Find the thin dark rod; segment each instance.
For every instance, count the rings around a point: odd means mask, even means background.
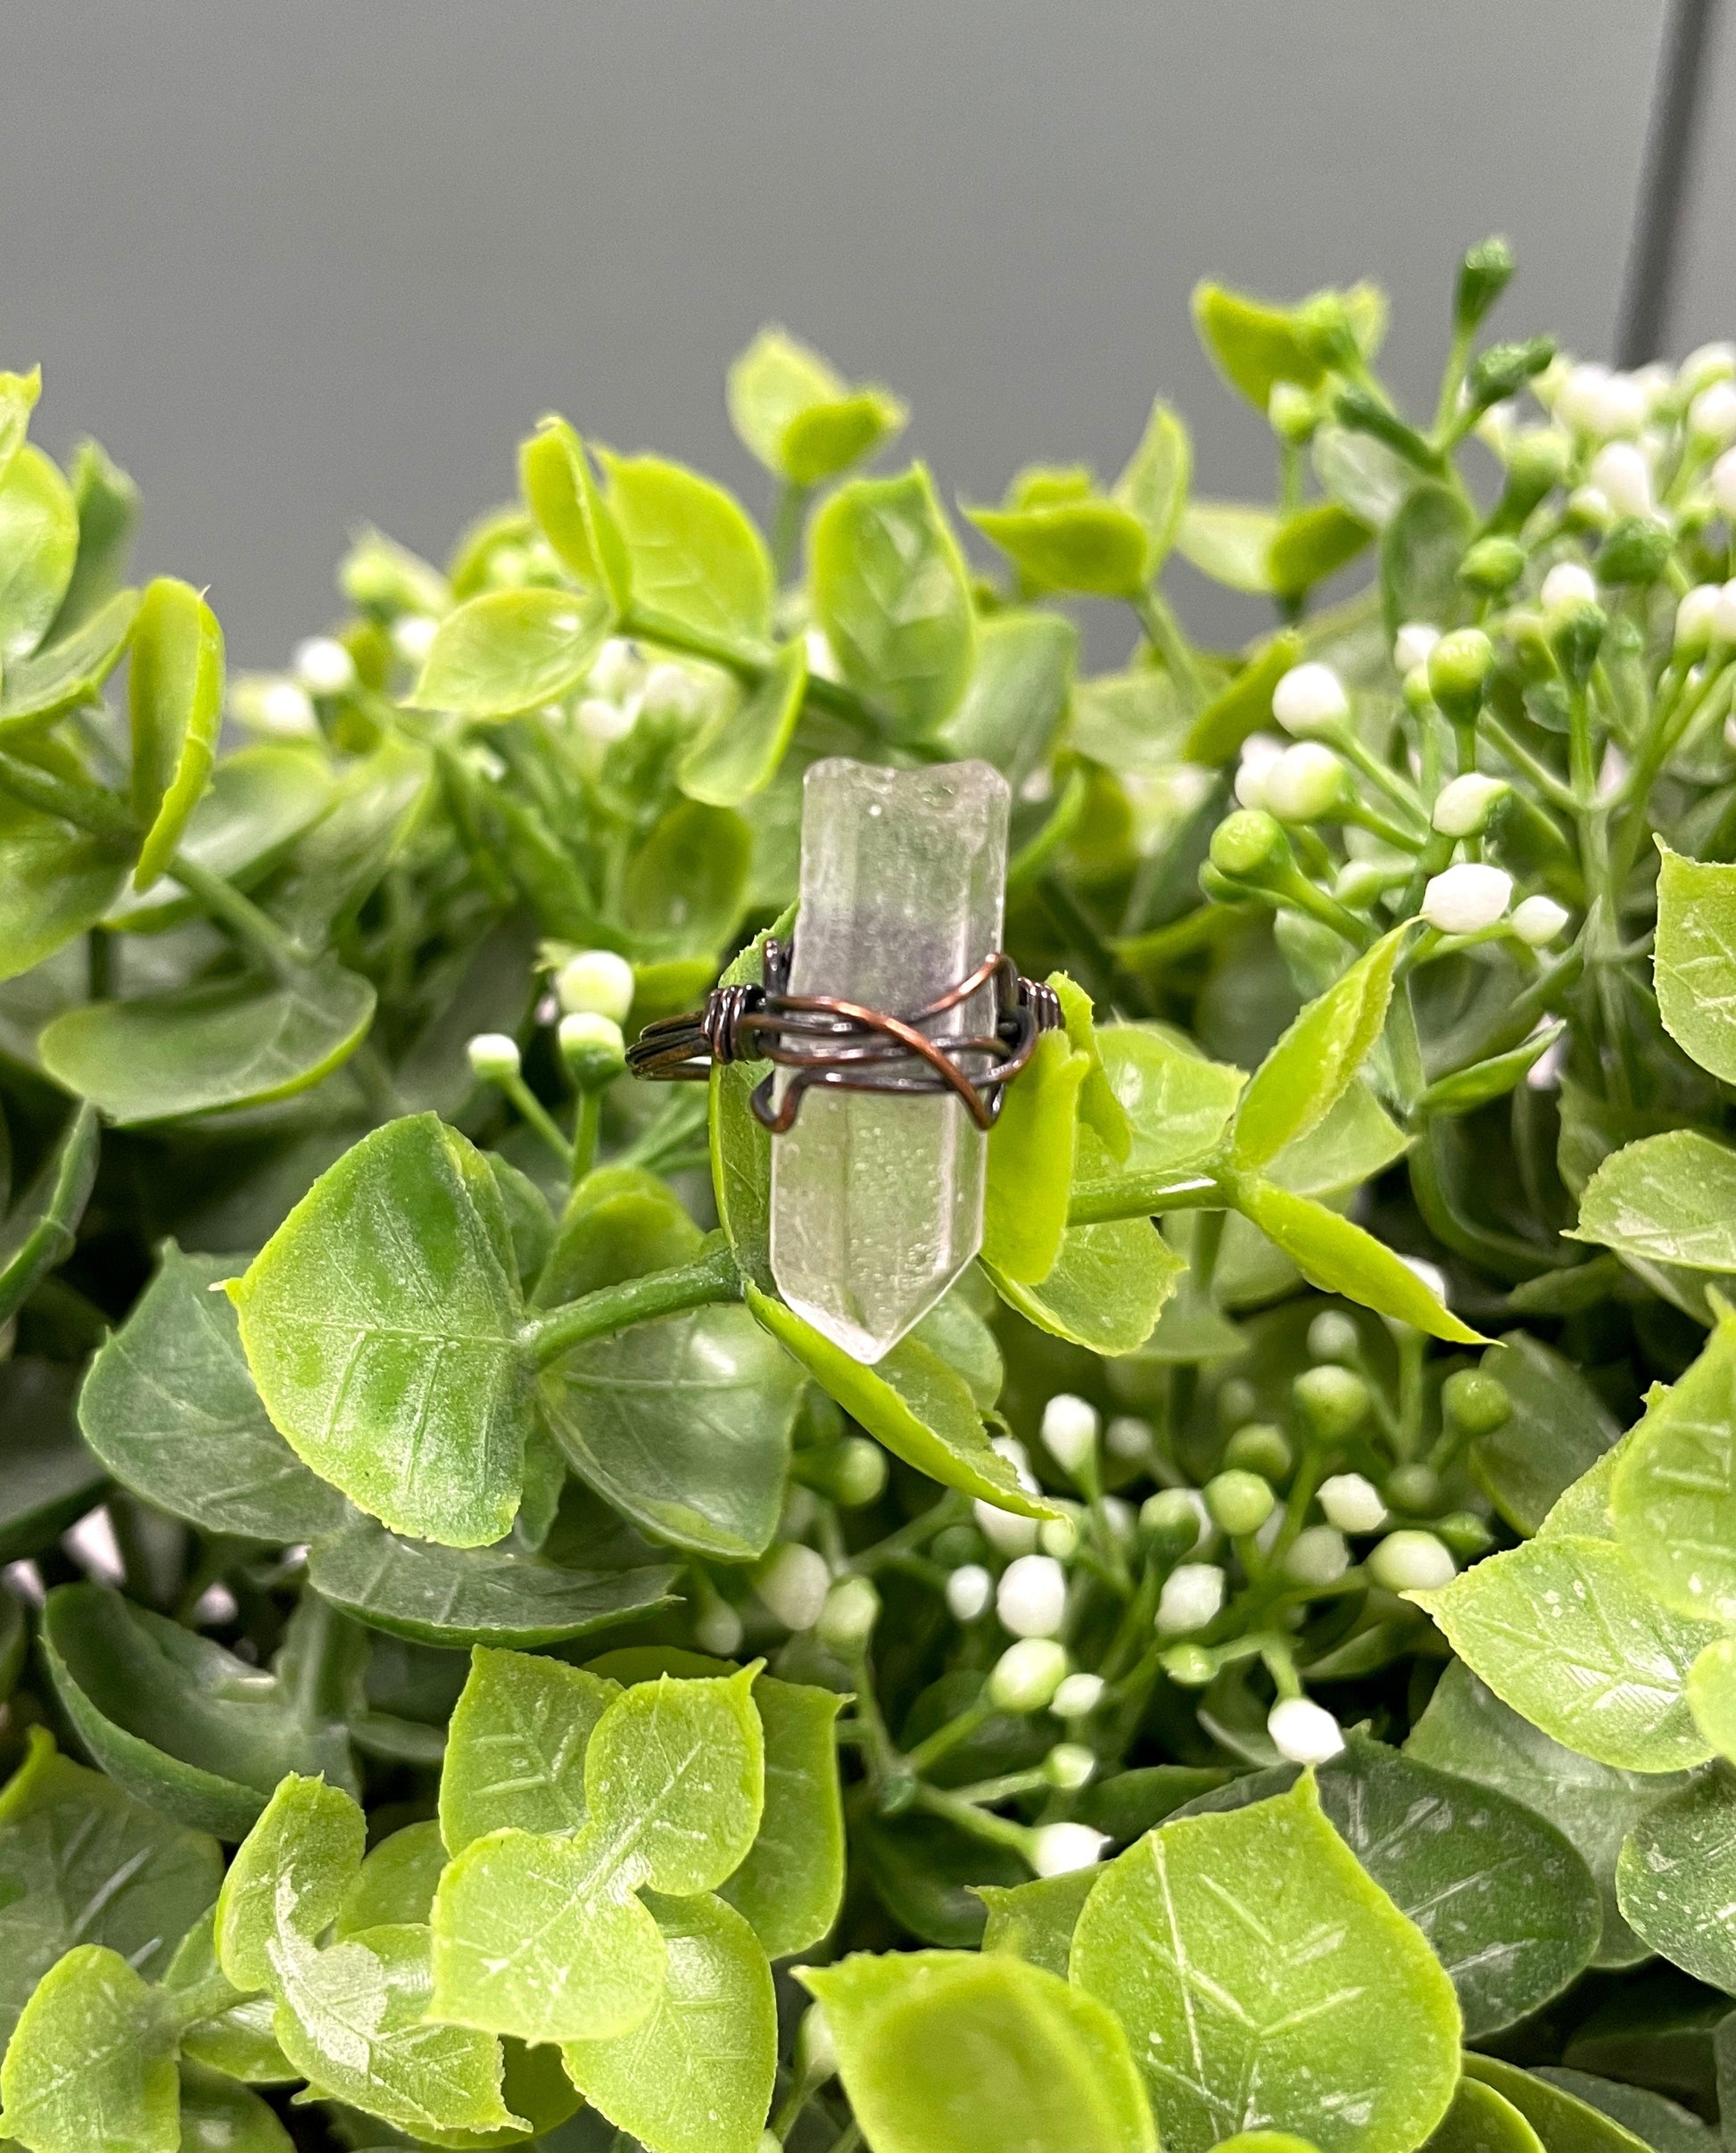
[[[1708,60],[1719,0],[1672,0],[1660,55],[1646,139],[1643,170],[1625,278],[1616,341],[1616,364],[1626,369],[1658,356],[1670,333],[1695,149],[1707,100]]]

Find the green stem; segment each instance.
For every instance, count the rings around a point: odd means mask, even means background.
[[[1198,706],[1207,700],[1206,687],[1191,647],[1169,605],[1155,589],[1144,589],[1129,601],[1151,645],[1159,652],[1171,675]]]
[[[342,1716],[343,1683],[349,1636],[347,1619],[310,1587],[306,1589],[297,1611],[292,1704],[296,1717],[305,1727],[315,1727]]]
[[[533,1130],[567,1172],[572,1173],[575,1163],[575,1148],[542,1103],[536,1097],[520,1072],[497,1078],[500,1088],[528,1126]]]
[[[795,562],[805,512],[813,489],[787,479],[781,484],[774,509],[772,548],[775,577],[780,586],[788,582]]]
[[[1209,1172],[1158,1172],[1124,1176],[1104,1182],[1084,1185],[1074,1189],[1068,1214],[1069,1226],[1096,1224],[1121,1219],[1148,1217],[1184,1210],[1222,1210],[1228,1199],[1219,1177]]]
[[[527,1321],[523,1336],[537,1366],[545,1366],[578,1344],[607,1337],[640,1322],[741,1297],[741,1279],[728,1245],[720,1238],[714,1246],[691,1263],[657,1271],[590,1294]]]
[[[908,1752],[905,1761],[910,1769],[919,1774],[926,1771],[993,1718],[995,1708],[984,1693]]]
[[[719,667],[751,690],[770,675],[776,655],[767,645],[744,643],[692,628],[686,622],[639,605],[631,606],[621,625],[621,633]],[[814,708],[844,718],[879,741],[888,737],[889,725],[882,715],[848,686],[809,675],[803,700]]]
[[[221,876],[178,854],[170,860],[169,871],[207,915],[230,929],[236,938],[260,957],[280,980],[304,967],[307,957],[300,944]]]
[[[591,1170],[597,1153],[602,1104],[602,1091],[595,1088],[588,1088],[580,1091],[570,1162],[570,1184],[575,1188]]]
[[[1010,1848],[1029,1860],[1033,1836],[1032,1828],[978,1808],[955,1794],[922,1784],[916,1789],[913,1805],[955,1824],[968,1833],[985,1841]]]

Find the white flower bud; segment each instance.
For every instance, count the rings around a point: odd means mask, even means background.
[[[427,658],[440,624],[433,616],[411,613],[401,616],[393,623],[390,632],[391,640],[400,658],[408,665],[419,667]]]
[[[1590,482],[1603,493],[1614,509],[1621,515],[1649,518],[1655,510],[1650,466],[1641,450],[1630,440],[1608,443],[1594,456],[1589,469]]]
[[[1722,448],[1736,438],[1736,385],[1726,379],[1709,385],[1694,397],[1688,411],[1688,426],[1691,434],[1704,443]]]
[[[1721,586],[1707,584],[1695,585],[1683,595],[1677,607],[1674,627],[1674,642],[1675,652],[1690,658],[1700,655],[1710,641]]]
[[[1256,732],[1242,744],[1234,792],[1240,807],[1258,809],[1265,806],[1264,786],[1267,775],[1285,751],[1285,743],[1269,734]]]
[[[1147,1529],[1169,1531],[1172,1525],[1178,1527],[1190,1512],[1195,1528],[1195,1537],[1188,1553],[1195,1553],[1205,1546],[1215,1535],[1216,1528],[1202,1492],[1196,1487],[1162,1489],[1146,1499],[1140,1510],[1140,1521]]]
[[[1581,604],[1597,602],[1598,590],[1595,580],[1589,569],[1575,562],[1565,560],[1555,564],[1545,576],[1541,591],[1541,602],[1547,612],[1558,612]]]
[[[1101,1502],[1102,1514],[1112,1537],[1123,1543],[1131,1542],[1137,1532],[1137,1514],[1131,1504],[1117,1495],[1111,1494],[1103,1495]]]
[[[1354,1320],[1339,1311],[1328,1310],[1313,1319],[1310,1325],[1307,1336],[1308,1351],[1311,1358],[1320,1362],[1346,1363],[1355,1361],[1360,1350],[1360,1336]]]
[[[1038,1544],[1039,1520],[1003,1510],[979,1498],[972,1506],[976,1524],[993,1547],[1002,1555],[1019,1556],[1030,1553]]]
[[[1597,418],[1602,393],[1610,377],[1610,369],[1599,362],[1588,361],[1569,366],[1555,385],[1551,404],[1554,418],[1583,432],[1598,432]]]
[[[354,662],[347,647],[331,636],[314,636],[298,642],[292,658],[292,670],[310,695],[329,696],[343,693],[355,684],[357,675]]]
[[[1581,525],[1604,530],[1614,521],[1615,511],[1608,497],[1601,489],[1589,484],[1583,484],[1571,490],[1567,505],[1570,518]]]
[[[1077,1792],[1088,1784],[1095,1770],[1097,1760],[1094,1751],[1080,1743],[1064,1742],[1054,1746],[1044,1760],[1044,1772],[1051,1784],[1063,1792]]]
[[[1045,1407],[1041,1425],[1042,1442],[1062,1470],[1071,1475],[1079,1473],[1094,1456],[1099,1430],[1099,1417],[1096,1410],[1085,1400],[1072,1394],[1062,1393],[1051,1397]]]
[[[638,654],[632,642],[616,636],[606,640],[589,670],[587,683],[592,693],[610,702],[623,702],[632,690],[640,670]]]
[[[1058,1634],[1066,1614],[1067,1576],[1060,1562],[1048,1555],[1034,1553],[1020,1556],[1011,1563],[1000,1579],[996,1593],[996,1613],[1004,1627],[1019,1637],[1047,1637]]]
[[[1161,1588],[1155,1620],[1156,1631],[1162,1635],[1179,1635],[1203,1628],[1215,1619],[1225,1602],[1226,1580],[1223,1569],[1212,1564],[1182,1563],[1170,1572]]]
[[[1109,1835],[1074,1822],[1059,1822],[1038,1827],[1032,1841],[1031,1863],[1038,1877],[1050,1877],[1090,1867],[1101,1859],[1104,1848],[1110,1843]]]
[[[1342,1532],[1363,1534],[1376,1530],[1386,1520],[1387,1512],[1378,1490],[1364,1475],[1352,1472],[1329,1476],[1321,1484],[1318,1493],[1320,1505],[1329,1523]]]
[[[1420,666],[1426,666],[1430,654],[1441,639],[1441,630],[1432,624],[1425,622],[1411,622],[1401,626],[1396,636],[1393,655],[1394,667],[1401,678]]]
[[[994,1594],[994,1582],[989,1571],[979,1564],[965,1564],[953,1570],[947,1578],[945,1593],[948,1611],[955,1620],[963,1623],[974,1621],[985,1612]]]
[[[587,697],[579,703],[575,716],[579,729],[589,738],[604,746],[609,745],[624,738],[632,730],[637,719],[639,706],[636,699],[622,706],[596,697]]]
[[[824,632],[816,626],[811,626],[806,632],[804,640],[806,668],[811,676],[836,683],[841,678],[834,653]]]
[[[860,1650],[871,1635],[880,1609],[880,1596],[870,1578],[859,1576],[847,1577],[833,1585],[827,1595],[815,1627],[822,1642],[833,1650],[847,1655]]]
[[[277,738],[318,738],[318,725],[313,704],[306,690],[297,682],[281,678],[262,682],[248,698],[243,714],[257,730]]]
[[[827,1602],[831,1582],[830,1568],[823,1555],[802,1544],[790,1542],[777,1547],[757,1565],[752,1575],[756,1594],[778,1621],[791,1631],[801,1632],[814,1627]]]
[[[681,665],[665,661],[653,666],[645,679],[642,692],[643,708],[654,713],[669,713],[683,716],[697,716],[704,707],[707,691],[698,678]]]
[[[1124,1462],[1144,1459],[1149,1454],[1154,1431],[1150,1421],[1134,1415],[1118,1415],[1110,1420],[1104,1432],[1104,1448],[1112,1458]]]
[[[84,1515],[62,1535],[62,1545],[90,1577],[117,1586],[125,1578],[125,1566],[107,1507],[99,1505]]]
[[[1419,914],[1427,923],[1446,934],[1473,934],[1495,924],[1505,914],[1511,898],[1513,879],[1508,873],[1485,863],[1459,863],[1428,880]]]
[[[561,1018],[557,1035],[560,1053],[569,1061],[581,1055],[609,1057],[624,1062],[624,1039],[620,1025],[610,1017],[588,1010],[571,1011]]]
[[[1710,476],[1711,491],[1717,508],[1726,518],[1736,518],[1736,449],[1726,450],[1715,462]]]
[[[1509,923],[1513,931],[1522,941],[1533,948],[1544,947],[1557,938],[1568,922],[1567,909],[1546,895],[1539,893],[1526,898],[1515,907]]]
[[[1671,368],[1655,360],[1637,368],[1632,377],[1640,386],[1644,395],[1648,415],[1655,414],[1662,404],[1672,396],[1675,385],[1675,377]]]
[[[1331,749],[1319,741],[1304,740],[1290,747],[1270,766],[1264,777],[1264,804],[1268,811],[1286,823],[1309,823],[1327,815],[1343,795],[1343,766]]]
[[[1428,1531],[1405,1528],[1388,1535],[1366,1558],[1366,1568],[1375,1582],[1393,1594],[1438,1588],[1449,1583],[1457,1573],[1456,1561],[1442,1541]]]
[[[1649,385],[1633,374],[1615,373],[1607,377],[1592,397],[1592,422],[1587,430],[1603,438],[1637,435],[1649,415],[1651,402]]]
[[[717,1596],[701,1610],[693,1625],[695,1641],[699,1649],[715,1657],[731,1660],[739,1651],[743,1641],[744,1625],[737,1610]]]
[[[508,1035],[496,1032],[474,1035],[468,1041],[467,1050],[469,1064],[475,1076],[484,1081],[498,1081],[518,1075],[521,1064],[520,1052],[516,1041]]]
[[[990,1672],[987,1686],[989,1702],[998,1710],[1021,1713],[1041,1710],[1050,1702],[1070,1670],[1069,1656],[1064,1647],[1053,1638],[1022,1638],[1006,1649]]]
[[[1309,1527],[1298,1535],[1284,1560],[1285,1576],[1294,1583],[1318,1586],[1332,1586],[1343,1577],[1351,1564],[1349,1552],[1343,1534],[1331,1525]]]
[[[1712,613],[1712,633],[1715,641],[1726,644],[1736,644],[1736,578],[1722,586]]]
[[[1335,1718],[1326,1710],[1305,1697],[1282,1700],[1272,1708],[1267,1721],[1268,1732],[1279,1754],[1288,1761],[1304,1766],[1322,1764],[1339,1753],[1344,1747],[1342,1732]]]
[[[1311,661],[1292,667],[1277,682],[1272,699],[1273,714],[1278,724],[1294,737],[1309,737],[1343,721],[1349,716],[1349,700],[1339,675],[1325,664]]]
[[[1071,1514],[1041,1521],[1038,1533],[1038,1545],[1043,1553],[1060,1561],[1069,1560],[1077,1551],[1080,1537],[1079,1527]]]
[[[1504,458],[1518,426],[1519,415],[1517,404],[1514,399],[1504,399],[1486,408],[1474,424],[1473,431],[1495,455]]]
[[[1736,377],[1736,344],[1719,340],[1703,344],[1689,353],[1676,370],[1675,387],[1680,393],[1691,399],[1713,382]]]
[[[1466,837],[1482,831],[1495,803],[1510,789],[1504,779],[1481,774],[1468,772],[1450,781],[1436,798],[1432,813],[1432,825],[1436,832],[1457,838]]]
[[[817,2088],[837,2074],[839,2061],[835,2041],[823,2007],[816,2001],[810,2004],[800,2023],[797,2038],[795,2059],[797,2078],[805,2085]]]
[[[1103,1678],[1095,1674],[1080,1672],[1069,1675],[1061,1684],[1051,1702],[1050,1710],[1056,1716],[1064,1719],[1083,1718],[1095,1710],[1101,1701],[1106,1685]]]
[[[624,1023],[634,996],[634,970],[626,959],[614,951],[596,949],[576,954],[559,968],[554,981],[557,997],[564,1012],[592,1012]]]

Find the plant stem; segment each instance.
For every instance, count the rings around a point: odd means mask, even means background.
[[[1003,1818],[944,1790],[922,1785],[916,1789],[913,1805],[955,1824],[978,1838],[1013,1849],[1029,1860],[1032,1834],[1031,1828],[1011,1819]]]
[[[715,665],[729,673],[747,688],[757,686],[771,672],[776,655],[768,646],[739,642],[707,633],[671,617],[635,604],[622,622],[621,633]],[[804,701],[816,708],[844,718],[878,740],[885,740],[890,729],[883,716],[849,687],[810,674],[805,690]]]
[[[1159,652],[1176,683],[1186,691],[1198,707],[1208,700],[1205,683],[1191,648],[1169,605],[1155,589],[1143,589],[1130,602],[1150,644]]]
[[[602,1092],[595,1087],[580,1090],[573,1143],[570,1151],[570,1181],[575,1188],[591,1171],[596,1158],[601,1115]]]
[[[500,1086],[526,1124],[532,1128],[570,1174],[575,1165],[575,1148],[542,1103],[536,1097],[520,1072],[499,1077]]]
[[[578,1344],[609,1336],[633,1324],[710,1304],[738,1300],[741,1297],[741,1279],[728,1245],[720,1238],[714,1246],[692,1263],[656,1271],[593,1292],[528,1321],[522,1335],[537,1366],[545,1366]]]
[[[813,488],[785,479],[779,487],[773,515],[772,549],[774,575],[780,586],[788,581],[795,562],[805,513]]]
[[[1126,1176],[1075,1188],[1069,1209],[1068,1225],[1081,1226],[1131,1218],[1151,1217],[1170,1212],[1188,1210],[1222,1210],[1228,1199],[1222,1181],[1211,1172],[1177,1173],[1172,1172]]]

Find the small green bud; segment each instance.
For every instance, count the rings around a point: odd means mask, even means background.
[[[483,1033],[473,1036],[468,1042],[467,1051],[470,1067],[476,1077],[484,1081],[500,1082],[517,1077],[520,1072],[521,1056],[516,1041],[508,1035],[502,1033]]]
[[[1210,1522],[1198,1491],[1182,1488],[1170,1488],[1159,1491],[1145,1502],[1138,1515],[1141,1536],[1159,1558],[1170,1561],[1194,1553],[1209,1533]]]
[[[1216,1411],[1219,1426],[1228,1434],[1255,1417],[1259,1404],[1258,1392],[1245,1378],[1233,1377],[1225,1380],[1217,1393]]]
[[[836,1583],[829,1592],[815,1627],[818,1636],[830,1649],[847,1656],[860,1651],[872,1634],[880,1610],[880,1596],[871,1580],[864,1577],[849,1577]]]
[[[836,2074],[839,2060],[833,2036],[822,2006],[817,2001],[810,2004],[801,2021],[798,2033],[795,2057],[797,2080],[810,2086],[821,2085]]]
[[[1442,1491],[1439,1475],[1425,1462],[1414,1462],[1398,1466],[1387,1478],[1385,1493],[1389,1504],[1414,1514],[1426,1514],[1438,1503]]]
[[[1281,826],[1273,816],[1258,809],[1241,809],[1231,814],[1214,830],[1210,845],[1210,864],[1224,875],[1245,880],[1258,877],[1288,859],[1288,845]]]
[[[1270,1515],[1275,1505],[1274,1491],[1269,1482],[1253,1472],[1233,1469],[1217,1474],[1203,1488],[1207,1509],[1215,1522],[1228,1534],[1239,1537],[1257,1531]]]
[[[1467,627],[1443,636],[1432,651],[1427,663],[1431,694],[1445,716],[1453,722],[1465,723],[1475,718],[1482,704],[1484,687],[1493,662],[1493,650],[1487,635],[1478,629]]]
[[[1268,412],[1269,421],[1279,439],[1294,446],[1304,445],[1317,431],[1320,417],[1319,408],[1313,395],[1294,382],[1281,380],[1274,384],[1269,399]]]
[[[1349,314],[1339,294],[1326,291],[1298,305],[1293,311],[1292,323],[1301,344],[1319,365],[1340,372],[1355,367],[1360,357]]]
[[[598,949],[583,952],[567,960],[554,976],[554,990],[563,1012],[586,1012],[597,1013],[624,1025],[631,1008],[635,990],[633,967],[616,952]]]
[[[1462,1369],[1449,1376],[1443,1384],[1441,1400],[1443,1416],[1451,1427],[1473,1439],[1491,1433],[1506,1423],[1512,1412],[1510,1395],[1500,1380],[1479,1369]]]
[[[1451,1552],[1434,1534],[1414,1529],[1402,1529],[1386,1535],[1365,1559],[1365,1568],[1376,1584],[1393,1593],[1438,1589],[1451,1582],[1458,1569]]]
[[[1170,1647],[1161,1655],[1160,1663],[1171,1681],[1183,1688],[1203,1688],[1212,1681],[1218,1670],[1218,1656],[1207,1648],[1195,1644],[1183,1644]]]
[[[1526,559],[1524,548],[1514,539],[1493,535],[1480,539],[1470,547],[1459,566],[1458,578],[1467,588],[1481,596],[1498,597],[1510,588],[1523,574]]]
[[[853,1436],[823,1447],[798,1453],[791,1468],[796,1478],[842,1508],[857,1508],[875,1501],[883,1491],[889,1476],[886,1457],[879,1445],[865,1437]],[[972,1548],[965,1559],[973,1559],[980,1545],[972,1535]]]
[[[973,1526],[961,1523],[946,1528],[934,1537],[930,1549],[934,1561],[944,1569],[951,1569],[963,1565],[980,1562],[986,1551],[983,1537]]]
[[[1467,372],[1467,391],[1473,406],[1481,409],[1515,395],[1533,377],[1543,371],[1554,356],[1555,347],[1551,338],[1539,337],[1518,343],[1502,343],[1491,345],[1476,358]]]
[[[1626,517],[1613,525],[1597,556],[1598,580],[1605,585],[1634,585],[1653,583],[1665,574],[1672,556],[1672,539],[1666,528],[1649,518]]]
[[[1353,1319],[1340,1311],[1327,1309],[1310,1322],[1307,1337],[1308,1352],[1316,1362],[1346,1363],[1357,1357],[1360,1349],[1360,1335]]]
[[[579,1011],[564,1014],[558,1028],[557,1041],[562,1057],[577,1089],[586,1091],[601,1089],[624,1073],[626,1066],[625,1044],[620,1026],[609,1017],[593,1012]]]
[[[1040,1710],[1048,1704],[1071,1669],[1068,1652],[1058,1641],[1048,1637],[1028,1637],[1018,1640],[1000,1656],[988,1679],[988,1700],[999,1710],[1024,1714]]]
[[[1454,303],[1455,328],[1461,334],[1468,334],[1479,327],[1505,289],[1514,272],[1515,263],[1511,247],[1504,237],[1492,236],[1467,251],[1459,264]]]
[[[1459,1560],[1468,1561],[1486,1552],[1493,1544],[1494,1536],[1488,1523],[1474,1512],[1462,1511],[1450,1513],[1435,1520],[1432,1528],[1436,1536]]]
[[[1255,1473],[1274,1483],[1286,1477],[1294,1466],[1293,1448],[1280,1428],[1274,1424],[1256,1422],[1241,1427],[1231,1437],[1223,1453],[1226,1467]]]
[[[1609,625],[1607,614],[1596,603],[1580,600],[1560,608],[1552,620],[1551,645],[1563,674],[1570,680],[1582,683],[1588,680]]]
[[[1327,1362],[1306,1370],[1294,1379],[1292,1392],[1308,1433],[1322,1445],[1335,1445],[1349,1437],[1364,1421],[1370,1407],[1370,1394],[1365,1379],[1350,1369]]]
[[[1494,531],[1511,532],[1519,529],[1540,502],[1565,479],[1571,466],[1573,449],[1571,439],[1558,427],[1540,427],[1514,435],[1507,454],[1507,478],[1503,492],[1489,526]]]
[[[1082,1743],[1064,1742],[1054,1746],[1044,1760],[1043,1771],[1052,1785],[1064,1792],[1077,1792],[1088,1784],[1095,1771],[1097,1760],[1093,1751]]]

